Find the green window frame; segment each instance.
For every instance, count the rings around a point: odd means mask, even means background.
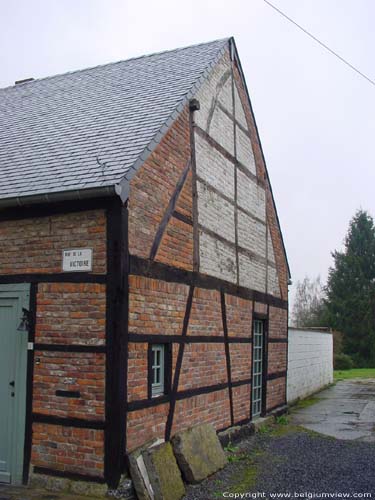
[[[151,397],[157,397],[165,393],[165,344],[153,344],[151,347],[151,368],[150,372],[151,378]]]

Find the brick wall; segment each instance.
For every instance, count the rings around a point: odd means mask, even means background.
[[[155,407],[129,412],[127,416],[127,447],[128,451],[132,450],[145,443],[155,437],[164,438],[166,424],[169,408],[169,404],[167,403]]]
[[[286,310],[270,306],[269,311],[269,334],[270,338],[275,338],[286,339],[288,335],[287,314]]]
[[[181,335],[188,296],[188,287],[182,284],[170,283],[148,278],[131,276],[129,295],[130,312],[129,321],[129,332],[133,333],[153,335]],[[220,342],[204,343],[188,342],[185,346],[178,388],[178,392],[227,382],[227,369],[224,344]],[[229,393],[227,388],[208,394],[194,396],[176,402],[172,434],[195,423],[211,422],[219,429],[227,427],[230,423]],[[213,336],[222,336],[224,341],[220,292],[195,287],[186,338],[204,335]],[[128,415],[127,428],[127,444],[129,451],[152,437],[164,437],[166,421],[170,404],[162,404],[147,409],[130,411]],[[128,388],[129,401],[147,399],[147,343],[130,342],[129,347]],[[226,305],[229,336],[244,337],[251,337],[252,302],[226,294]],[[251,375],[251,344],[231,343],[229,348],[232,367],[232,378],[234,382],[249,379]],[[249,417],[250,407],[250,385],[233,388],[234,394],[234,414],[237,422]],[[172,377],[173,379],[179,346],[174,344],[172,360]]]
[[[176,402],[176,415],[172,429],[172,434],[189,427],[203,423],[211,423],[216,429],[225,428],[230,426],[230,411],[228,394],[228,389],[217,391],[207,394],[197,396]]]
[[[198,344],[186,344],[184,352],[179,385],[179,390],[183,390],[219,384],[227,382],[227,371],[225,354],[224,343],[200,343]]]
[[[33,412],[62,417],[80,418],[90,420],[104,420],[105,356],[106,355],[94,353],[74,353],[42,351],[36,350],[35,355],[36,360],[34,370],[33,399]],[[57,390],[64,391],[78,391],[81,396],[77,398],[68,398],[55,395]]]
[[[251,330],[253,310],[253,305],[252,301],[231,295],[227,294],[225,295],[226,302],[227,324],[229,336],[244,337],[252,337],[252,330]]]
[[[104,435],[103,431],[88,429],[82,429],[71,427],[64,427],[46,424],[34,424],[33,429],[33,444],[31,462],[35,465],[65,472],[73,471],[78,474],[99,476],[103,476]]]
[[[234,422],[242,422],[248,420],[250,416],[250,406],[251,390],[251,386],[252,385],[248,384],[243,386],[233,388],[233,392]]]
[[[101,210],[93,210],[91,211],[18,220],[0,221],[0,274],[31,273],[54,273],[61,272],[62,250],[69,248],[93,248],[93,273],[106,273],[106,225],[105,212]]]
[[[194,112],[194,138],[196,155],[197,219],[193,209],[194,177],[189,173],[174,208],[185,219],[177,218],[170,211],[170,202],[191,154],[188,109],[183,112],[131,182],[129,208],[129,246],[131,254],[141,258],[152,268],[152,260],[182,270],[193,271],[194,224],[198,225],[199,238],[197,242],[200,263],[199,272],[219,279],[280,297],[280,282],[286,290],[286,266],[264,166],[253,120],[242,83],[235,67],[233,83],[230,57],[226,52],[196,95],[201,109]],[[146,341],[129,342],[128,400],[134,405],[127,416],[127,447],[129,451],[152,437],[164,437],[170,406],[167,397],[140,410],[136,404],[148,399],[148,345],[154,335],[178,336],[182,334],[189,292],[189,285],[141,276],[129,276],[129,333],[152,336]],[[196,287],[194,291],[177,391],[190,391],[216,384],[227,384],[228,376],[224,339],[221,297],[220,291]],[[220,430],[231,424],[229,388],[177,399],[171,433],[206,420]],[[228,337],[252,338],[252,313],[269,314],[269,335],[285,339],[287,315],[285,310],[226,293],[225,300]],[[251,379],[252,343],[229,343],[229,358],[233,383]],[[234,423],[250,418],[251,383],[233,387],[233,409]],[[286,343],[273,343],[268,350],[269,373],[282,373],[286,368]],[[267,409],[285,402],[285,377],[268,381],[271,393],[267,397]],[[193,336],[221,336],[224,342],[187,342]],[[172,351],[172,381],[176,371],[176,365],[180,344],[174,341]],[[157,234],[163,223],[165,227],[158,241]],[[235,156],[240,165],[237,169],[233,160]],[[153,257],[152,248],[157,249]]]
[[[93,345],[103,345],[105,341],[105,320],[106,304],[105,285],[97,284],[62,283],[41,283],[38,285],[37,304],[36,342],[41,343],[68,344]]]
[[[106,270],[106,215],[104,210],[91,210],[74,213],[0,222],[0,274],[43,273],[61,273],[63,248],[93,248],[93,273],[104,274]],[[32,413],[68,419],[74,418],[89,421],[103,421],[105,410],[105,354],[88,352],[63,352],[47,350],[43,347],[34,351]],[[105,345],[106,285],[91,283],[52,283],[37,284],[35,339],[36,344],[76,346],[100,346]],[[34,423],[32,429],[32,450],[31,465],[94,476],[102,475],[104,464],[104,434],[103,430],[83,429],[59,425]],[[56,391],[70,391],[79,392],[79,397],[56,396]]]
[[[157,280],[141,277],[129,276],[129,332],[151,334],[180,335],[182,328],[183,320],[185,312],[188,293],[188,286],[183,284],[169,283]]]
[[[267,404],[267,409],[272,409],[278,406],[285,404],[286,398],[286,387],[285,378],[278,378],[280,379],[271,380],[267,382],[267,394],[266,398]]]
[[[273,374],[279,372],[283,372],[287,370],[287,343],[269,343],[268,348],[268,373]]]
[[[166,134],[157,148],[141,168],[130,184],[129,211],[129,250],[131,254],[149,259],[158,228],[167,212],[169,202],[175,191],[179,180],[187,163],[190,159],[189,110],[185,110]],[[193,243],[193,235],[192,226],[172,217],[170,219],[154,260],[191,270],[193,257],[192,247]],[[182,214],[192,218],[191,172],[186,179],[184,187],[177,200],[176,209]]]
[[[288,353],[288,345],[286,342],[288,338],[287,319],[287,311],[282,309],[270,306],[268,320],[268,337],[274,341],[268,344],[268,371],[269,375],[276,374],[282,375],[278,378],[267,382],[267,408],[274,408],[286,403],[286,374],[288,367],[287,355]],[[273,342],[276,340],[280,340],[280,342]]]

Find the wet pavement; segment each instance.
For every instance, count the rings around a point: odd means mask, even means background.
[[[375,379],[353,379],[336,382],[337,384],[317,394],[318,401],[312,405],[305,408],[298,409],[291,414],[291,422],[316,432],[344,440],[355,440],[369,442],[375,442]]]

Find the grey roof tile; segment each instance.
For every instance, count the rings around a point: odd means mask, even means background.
[[[166,129],[165,125],[171,117],[175,117],[185,99],[221,54],[229,40],[221,40],[64,74],[33,81],[0,90],[0,199],[4,199],[41,194],[116,185],[139,164],[138,158],[145,159]]]

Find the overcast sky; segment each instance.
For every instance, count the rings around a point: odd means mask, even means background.
[[[162,50],[193,44],[233,35],[236,41],[252,101],[278,209],[294,283],[307,275],[314,277],[320,274],[324,281],[331,261],[331,251],[341,248],[350,218],[360,206],[375,216],[375,87],[356,74],[281,17],[261,0],[195,0],[191,1],[163,0],[19,0],[15,2],[0,0],[1,9],[0,26],[0,87],[11,85],[17,80],[30,77],[37,78]],[[375,45],[375,2],[371,0],[272,0],[274,4],[359,68],[371,78],[375,79],[374,49]]]

